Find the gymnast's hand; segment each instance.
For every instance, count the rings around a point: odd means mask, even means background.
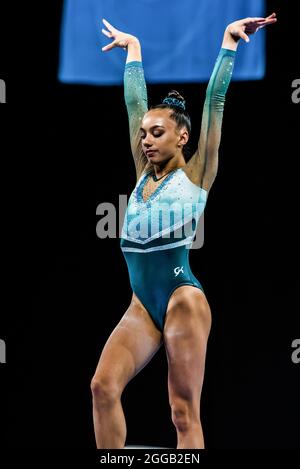
[[[276,13],[272,13],[271,15],[265,18],[261,17],[250,17],[240,20],[234,22],[228,25],[226,29],[226,32],[231,35],[232,39],[237,42],[242,38],[247,44],[250,40],[248,36],[253,34],[257,32],[258,30],[274,23],[277,22]]]
[[[138,40],[135,36],[122,32],[113,27],[109,22],[104,19],[102,19],[103,22],[107,29],[108,30],[102,29],[102,33],[108,37],[108,38],[112,38],[115,40],[109,44],[103,47],[102,46],[102,51],[108,51],[116,47],[120,47],[126,50],[129,44],[137,42]]]

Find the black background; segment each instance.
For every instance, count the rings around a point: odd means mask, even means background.
[[[2,50],[1,78],[6,79],[8,106],[4,107],[2,176],[3,182],[2,212],[9,216],[2,232],[9,238],[3,244],[3,254],[9,258],[3,269],[5,278],[13,282],[8,301],[2,311],[0,337],[7,342],[7,365],[1,365],[1,387],[9,401],[1,399],[2,415],[7,417],[6,446],[13,448],[94,448],[91,407],[90,382],[103,345],[129,304],[131,293],[126,266],[117,239],[99,240],[95,234],[95,209],[102,202],[112,202],[117,208],[119,194],[130,194],[135,184],[134,166],[130,154],[127,119],[122,87],[69,86],[58,83],[57,76],[61,7],[62,1],[55,0],[36,10],[37,18],[11,34],[14,40],[5,43],[13,49],[8,59]],[[300,336],[298,294],[298,159],[299,105],[291,103],[292,81],[299,77],[299,40],[296,36],[295,2],[268,1],[268,13],[277,12],[279,22],[267,31],[267,74],[264,80],[256,82],[233,82],[227,95],[218,175],[209,197],[205,214],[205,243],[203,249],[191,251],[191,268],[203,285],[213,313],[213,326],[209,341],[202,404],[202,417],[207,448],[297,448],[300,440],[299,380],[300,366],[291,362],[291,342]],[[162,348],[151,362],[126,388],[123,398],[128,430],[127,443],[176,447],[176,434],[171,421],[167,392],[167,370],[165,354]],[[157,103],[174,87],[186,97],[193,125],[191,148],[196,148],[206,84],[170,85],[148,85],[149,104]]]

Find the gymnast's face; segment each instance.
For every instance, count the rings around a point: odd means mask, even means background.
[[[168,109],[154,109],[147,112],[142,120],[141,129],[141,139],[143,151],[149,161],[154,164],[158,164],[166,162],[176,156],[181,156],[183,146],[187,143],[189,136],[186,128],[179,129],[176,122],[170,117],[172,110]]]

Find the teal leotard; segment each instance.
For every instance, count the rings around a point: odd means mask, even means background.
[[[162,331],[168,302],[173,290],[182,285],[191,285],[202,289],[200,282],[195,278],[190,269],[188,255],[193,241],[198,220],[205,207],[207,193],[189,180],[184,171],[180,168],[168,174],[162,183],[150,197],[145,202],[142,195],[143,187],[147,179],[147,174],[142,175],[130,197],[122,232],[121,247],[127,262],[132,288],[151,316],[158,328]]]
[[[121,248],[127,263],[132,289],[146,309],[159,330],[163,330],[169,299],[176,288],[183,285],[190,285],[203,290],[201,284],[191,271],[189,263],[189,251],[194,239],[198,221],[205,208],[208,192],[191,181],[182,167],[169,173],[147,200],[143,199],[143,189],[149,176],[146,157],[142,153],[140,142],[140,124],[143,116],[147,109],[147,97],[142,62],[130,62],[126,65],[124,74],[125,98],[129,118],[131,145],[137,172],[139,176],[137,183],[130,197],[121,234]],[[202,121],[208,135],[213,125],[217,129],[216,121],[220,124],[222,117],[226,92],[231,78],[235,52],[221,49],[208,86]],[[220,125],[214,138],[219,138]]]

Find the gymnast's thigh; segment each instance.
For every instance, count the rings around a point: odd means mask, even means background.
[[[112,381],[122,390],[126,385],[138,372],[144,368],[158,350],[162,344],[162,334],[155,326],[152,320],[147,312],[136,296],[133,294],[131,302],[127,310],[109,337],[102,351],[98,365],[93,380]]]
[[[167,355],[169,371],[168,375],[169,395],[170,403],[180,400],[188,400],[196,409],[199,403],[198,398],[201,392],[204,375],[206,350],[208,337],[210,332],[211,322],[211,313],[210,308],[204,293],[199,289],[192,286],[181,286],[173,294],[170,300],[164,328],[164,341]]]

